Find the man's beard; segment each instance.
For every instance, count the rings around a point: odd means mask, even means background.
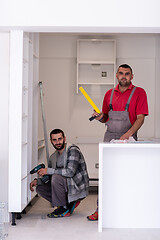
[[[124,82],[120,80],[119,83],[120,86],[124,87],[128,87],[130,85],[131,81],[129,82],[126,81]]]
[[[65,145],[65,141],[63,141],[62,145],[59,147],[55,146],[58,145],[60,144],[58,144],[54,145],[53,143],[53,145],[56,150],[62,150],[63,149]]]

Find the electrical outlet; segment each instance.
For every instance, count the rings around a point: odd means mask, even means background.
[[[106,71],[102,71],[101,73],[101,77],[107,77],[107,72]]]

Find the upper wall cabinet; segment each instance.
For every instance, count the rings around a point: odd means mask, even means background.
[[[115,75],[116,71],[116,41],[113,39],[80,39],[78,40],[77,41],[77,92],[78,94],[78,90],[81,85],[111,85],[111,87],[116,85]]]

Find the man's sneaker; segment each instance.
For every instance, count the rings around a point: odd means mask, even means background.
[[[48,217],[54,214],[57,214],[59,212],[60,206],[58,206],[53,212],[47,215]]]
[[[91,221],[97,221],[98,219],[98,211],[95,211],[92,215],[88,216],[87,217],[88,220]]]
[[[78,207],[79,203],[80,205],[80,201],[78,200],[76,201],[72,201],[74,202],[69,203],[69,206],[70,214],[72,214],[75,208]]]
[[[49,218],[54,218],[63,217],[67,217],[71,215],[69,211],[69,209],[66,209],[61,206],[60,207],[56,207],[58,208],[56,209],[51,213],[47,215]]]

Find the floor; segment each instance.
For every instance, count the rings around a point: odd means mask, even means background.
[[[160,240],[160,229],[103,229],[102,233],[98,233],[98,222],[91,222],[86,219],[86,216],[91,213],[95,210],[96,204],[97,195],[94,193],[90,193],[88,197],[81,202],[81,203],[70,217],[61,218],[55,219],[51,219],[47,218],[46,214],[53,211],[49,203],[45,200],[41,198],[37,197],[35,202],[32,206],[27,208],[27,213],[22,215],[22,220],[16,220],[16,226],[9,226],[8,232],[8,236],[5,240],[20,240],[24,239],[35,240],[63,240],[88,240],[150,240]]]

